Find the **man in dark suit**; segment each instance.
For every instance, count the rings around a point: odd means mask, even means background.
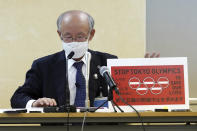
[[[99,72],[98,66],[106,66],[107,62],[107,59],[113,58],[117,58],[117,56],[112,55],[105,53],[88,50],[88,44],[92,39],[94,35],[95,31],[94,26],[94,21],[92,17],[88,14],[84,12],[80,11],[68,11],[60,15],[57,21],[58,33],[62,41],[63,51],[41,58],[34,61],[31,68],[26,75],[26,79],[24,85],[19,87],[15,92],[11,99],[11,104],[12,108],[20,108],[54,106],[58,106],[65,105],[67,98],[65,92],[66,70],[66,58],[71,51],[74,51],[74,55],[72,59],[68,60],[68,79],[70,94],[70,104],[75,106],[77,99],[81,99],[82,93],[77,93],[79,88],[81,88],[77,86],[78,77],[79,73],[77,68],[75,68],[75,63],[83,63],[81,68],[82,76],[86,77],[87,70],[86,68],[88,64],[86,56],[91,56],[90,62],[89,79],[89,92],[90,106],[94,106],[94,99],[102,92],[103,96],[107,96],[107,85],[102,77]],[[78,80],[81,81],[81,79]]]

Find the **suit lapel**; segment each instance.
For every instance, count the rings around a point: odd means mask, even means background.
[[[98,66],[100,62],[99,63],[99,58],[97,58],[97,54],[96,56],[95,52],[91,51],[89,51],[91,54],[90,68],[89,81],[89,94],[90,104],[92,107],[94,100],[95,96],[97,95],[96,92],[98,92],[99,88],[98,90],[99,77],[100,73],[99,75],[99,70],[97,66]]]

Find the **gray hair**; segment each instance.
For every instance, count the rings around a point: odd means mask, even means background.
[[[61,28],[61,24],[63,19],[66,14],[70,12],[70,11],[66,12],[65,12],[60,15],[57,20],[57,24],[56,22],[57,26],[57,28],[59,32]],[[90,32],[94,27],[94,21],[93,17],[88,14],[89,13],[83,12],[84,13],[88,16],[89,30]]]

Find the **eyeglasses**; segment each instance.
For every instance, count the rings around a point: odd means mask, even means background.
[[[72,41],[82,42],[86,41],[88,38],[88,36],[82,35],[77,35],[74,39],[73,37],[69,35],[64,35],[66,36],[62,35],[61,34],[61,39],[62,37],[63,41],[68,42],[74,42]]]

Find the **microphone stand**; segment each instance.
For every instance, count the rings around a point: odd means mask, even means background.
[[[119,91],[116,84],[113,79],[110,75],[109,73],[109,69],[105,66],[100,67],[100,65],[96,66],[99,68],[99,71],[101,75],[105,78],[106,82],[107,83],[109,87],[108,96],[108,100],[105,101],[105,102],[95,109],[95,111],[101,107],[106,103],[109,101],[111,101],[113,109],[114,109],[114,112],[117,112],[117,109],[116,111],[115,106],[122,112],[124,112],[117,104],[113,99],[113,92],[114,90],[116,94],[119,95],[120,95]]]
[[[93,107],[90,107],[89,92],[89,79],[90,67],[91,55],[88,51],[86,55],[85,53],[86,65],[86,96],[85,103],[85,107],[80,107],[79,110],[80,108],[80,112],[95,112],[93,111],[97,108]]]
[[[116,111],[115,106],[120,110],[118,111],[124,112],[117,104],[113,99],[113,90],[115,90],[115,88],[110,88],[108,94],[108,100],[107,100],[101,104],[101,105],[94,110],[94,112],[100,108],[109,101],[112,103],[112,106],[114,110],[114,112],[117,112],[117,109]],[[119,95],[119,92],[117,92],[115,93]]]
[[[73,51],[69,53],[66,59],[66,74],[65,89],[66,103],[66,104],[59,107],[58,113],[59,112],[69,112],[67,113],[72,112],[76,112],[76,107],[74,105],[70,105],[70,94],[68,80],[68,60],[72,58],[74,56],[74,52]]]

